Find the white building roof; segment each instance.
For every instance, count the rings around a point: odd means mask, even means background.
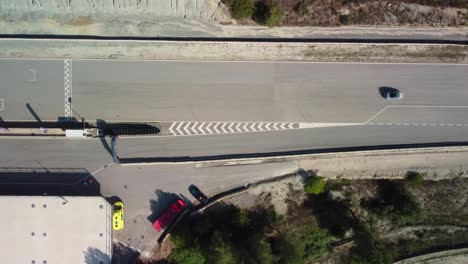
[[[41,264],[85,264],[111,264],[112,246],[111,206],[101,197],[16,196],[0,196],[0,225],[2,231],[0,237],[0,254],[2,263]]]

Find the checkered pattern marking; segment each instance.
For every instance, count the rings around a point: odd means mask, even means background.
[[[65,117],[71,118],[72,116],[72,106],[71,102],[72,94],[72,60],[64,60],[64,87],[65,113]]]

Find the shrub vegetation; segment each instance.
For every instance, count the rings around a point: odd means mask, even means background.
[[[255,5],[254,0],[230,0],[225,3],[229,6],[231,10],[231,14],[234,19],[243,19],[252,17],[254,13],[255,9]]]
[[[306,182],[305,189],[307,193],[316,195],[321,193],[324,192],[325,188],[325,183],[323,179],[323,177],[315,176],[313,176]]]

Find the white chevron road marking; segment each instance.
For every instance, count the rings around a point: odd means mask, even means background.
[[[331,127],[348,126],[363,125],[366,123],[305,123],[283,122],[218,122],[176,121],[171,123],[168,129],[170,133],[176,136],[206,135],[215,134],[249,133],[254,132],[274,131],[299,129],[316,128]]]

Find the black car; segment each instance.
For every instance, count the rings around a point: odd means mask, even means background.
[[[403,93],[398,90],[398,89],[390,87],[379,87],[379,91],[382,97],[387,100],[398,100],[403,98]]]
[[[192,184],[193,185],[190,185],[188,189],[191,194],[201,203],[206,203],[208,199],[206,195],[201,192],[199,188]]]

